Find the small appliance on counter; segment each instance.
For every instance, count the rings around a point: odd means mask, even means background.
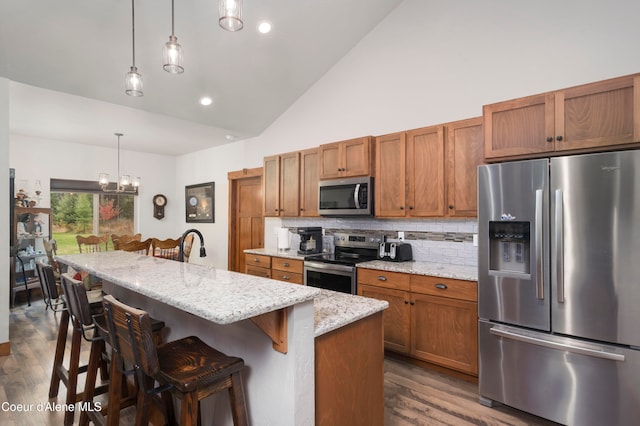
[[[398,262],[409,261],[413,260],[412,255],[412,247],[409,243],[393,242],[382,242],[379,246],[379,259],[387,261],[393,261]]]
[[[323,242],[322,227],[303,227],[298,229],[298,233],[300,237],[300,243],[298,251],[298,254],[302,254],[307,255],[312,254],[321,253],[323,248]]]

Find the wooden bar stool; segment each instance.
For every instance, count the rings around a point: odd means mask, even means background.
[[[61,280],[66,308],[62,315],[52,376],[49,397],[56,397],[60,381],[64,383],[67,389],[65,403],[71,405],[83,400],[83,392],[77,392],[78,375],[87,372],[88,365],[80,365],[80,359],[81,342],[83,338],[91,343],[90,359],[97,353],[99,364],[102,369],[102,376],[106,379],[106,361],[102,357],[105,347],[105,336],[101,335],[92,320],[92,315],[101,313],[101,294],[92,293],[90,298],[86,293],[82,282],[75,280],[67,274],[62,274]],[[72,323],[72,342],[68,370],[63,366],[64,348],[66,341],[69,319]],[[64,418],[64,424],[69,425],[73,423],[74,411],[66,410]],[[107,385],[95,389],[98,394],[107,392]],[[82,287],[82,305],[79,301],[78,287]]]
[[[113,353],[116,358],[112,362],[112,371],[118,368],[122,370],[125,361],[133,365],[133,370],[143,388],[138,394],[136,425],[148,424],[150,405],[158,400],[157,393],[163,393],[163,403],[168,404],[167,390],[181,400],[180,413],[180,425],[196,425],[199,417],[199,401],[219,391],[228,389],[234,425],[248,425],[249,421],[245,401],[241,372],[245,362],[240,358],[228,356],[207,345],[198,338],[193,336],[156,346],[153,342],[150,320],[147,312],[127,306],[108,294],[103,300],[104,310],[108,325]],[[153,388],[155,380],[159,383],[158,387]],[[171,424],[173,420],[168,416],[167,422]],[[117,386],[112,386],[111,390],[117,391]]]

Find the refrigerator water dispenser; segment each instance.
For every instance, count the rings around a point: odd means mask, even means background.
[[[491,221],[489,224],[489,267],[490,271],[503,272],[512,272],[526,274],[530,274],[530,222],[500,221]]]

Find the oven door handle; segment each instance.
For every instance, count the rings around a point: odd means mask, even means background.
[[[355,268],[351,266],[342,265],[326,263],[304,261],[304,267],[305,271],[309,269],[310,270],[314,270],[323,272],[326,271],[335,271],[351,273],[353,272]]]

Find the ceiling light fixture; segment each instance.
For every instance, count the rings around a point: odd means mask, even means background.
[[[205,96],[200,99],[200,104],[204,106],[208,106],[212,104],[212,99],[209,97]]]
[[[177,42],[177,38],[174,33],[174,0],[171,0],[171,21],[172,25],[171,34],[169,37],[169,41],[163,46],[163,67],[165,71],[174,74],[179,74],[184,72],[183,61],[183,54],[181,46]]]
[[[242,0],[219,0],[219,25],[224,29],[232,32],[241,30],[243,28],[242,13]]]
[[[112,185],[110,181],[110,177],[108,173],[99,173],[99,183],[103,192],[112,193],[124,193],[137,194],[140,184],[141,178],[137,177],[132,180],[129,175],[120,175],[120,137],[124,135],[121,133],[114,133],[117,137],[118,141],[117,150],[117,166],[118,180]]]
[[[143,96],[143,82],[141,74],[138,73],[135,64],[135,30],[134,7],[134,0],[132,0],[132,42],[133,62],[129,72],[127,74],[125,80],[125,91],[127,95],[134,96],[138,97]]]
[[[272,26],[271,22],[264,20],[266,21],[263,21],[259,22],[257,29],[262,34],[266,34],[270,32],[272,28]]]

